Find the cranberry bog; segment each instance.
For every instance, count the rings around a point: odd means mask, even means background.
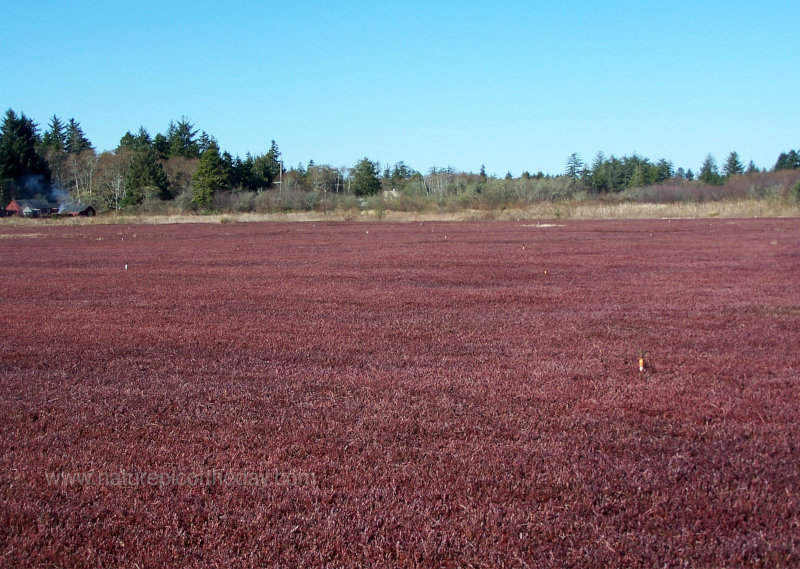
[[[798,567],[800,562],[800,226],[797,219],[366,224],[32,225],[0,228],[0,436],[0,565],[10,567],[700,567]]]

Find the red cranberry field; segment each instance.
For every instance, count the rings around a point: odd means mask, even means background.
[[[0,228],[0,567],[800,567],[800,220],[691,220],[369,224],[32,225]]]

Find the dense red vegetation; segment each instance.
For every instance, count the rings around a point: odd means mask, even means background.
[[[564,222],[560,227],[535,227],[524,223],[324,224],[240,224],[153,226],[0,227],[0,566],[116,567],[213,566],[661,567],[666,566],[800,566],[800,225],[797,220]],[[166,486],[48,485],[47,472],[193,472],[205,470],[313,473],[313,484]],[[647,370],[637,368],[643,350]]]

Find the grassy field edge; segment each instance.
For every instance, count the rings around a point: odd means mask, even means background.
[[[696,203],[682,203],[664,204],[619,202],[615,203],[575,201],[540,202],[520,207],[485,209],[461,209],[452,211],[444,210],[417,212],[387,210],[337,210],[329,212],[312,211],[268,213],[228,213],[194,214],[189,213],[145,214],[111,213],[89,218],[51,218],[45,219],[1,218],[1,226],[23,226],[47,224],[131,224],[216,223],[282,221],[289,222],[358,221],[416,222],[423,221],[507,221],[541,219],[554,220],[563,219],[586,220],[621,219],[704,218],[800,217],[800,203],[790,203],[784,200],[731,200]]]

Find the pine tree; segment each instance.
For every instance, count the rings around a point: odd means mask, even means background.
[[[271,140],[270,148],[266,155],[266,166],[269,174],[268,183],[270,186],[277,179],[278,179],[281,173],[282,165],[280,159],[282,155],[275,140]]]
[[[189,158],[196,158],[200,156],[200,150],[196,138],[198,131],[190,121],[186,117],[182,117],[178,123],[170,122],[167,136],[168,148],[168,153],[169,157],[178,156]]]
[[[53,115],[50,120],[48,130],[42,135],[42,148],[59,154],[66,152],[66,128],[59,117],[55,115]]]
[[[153,144],[151,137],[147,130],[141,125],[138,132],[135,136],[128,131],[121,139],[118,148],[126,148],[135,151],[142,151]]]
[[[157,154],[160,159],[166,159],[168,155],[170,146],[167,137],[161,133],[157,133],[153,139],[153,147]]]
[[[663,158],[658,161],[656,165],[656,170],[657,174],[655,182],[662,182],[671,179],[674,175],[673,163],[670,161]]]
[[[231,161],[230,168],[230,179],[231,187],[249,191],[256,191],[260,187],[253,172],[254,161],[251,154],[247,153],[244,161],[238,156]],[[225,155],[227,152],[223,155],[223,160],[226,160]]]
[[[578,153],[572,153],[568,159],[566,165],[565,175],[573,180],[577,180],[580,176],[581,173],[584,166],[584,163]]]
[[[711,154],[708,154],[702,165],[697,179],[703,183],[717,185],[721,183],[721,177],[719,174],[715,159]]]
[[[648,185],[645,170],[645,166],[641,164],[637,164],[634,169],[628,184],[629,187],[640,187]]]
[[[130,150],[133,150],[135,146],[135,137],[130,131],[126,131],[126,133],[122,136],[116,150],[118,150],[126,148]]]
[[[589,176],[589,182],[591,187],[600,192],[606,192],[609,188],[609,179],[608,168],[605,155],[602,151],[598,151],[593,161]]]
[[[744,167],[739,158],[737,153],[734,151],[729,154],[723,167],[723,172],[725,177],[727,178],[735,175],[744,173]]]
[[[36,123],[21,113],[18,117],[13,110],[9,109],[6,114],[0,129],[0,200],[4,206],[9,201],[17,197],[32,197],[38,194],[47,192],[51,174],[47,163],[37,151],[40,140]]]
[[[70,118],[66,127],[65,132],[66,141],[65,146],[66,153],[77,154],[86,150],[91,150],[92,146],[89,140],[86,136],[78,121],[73,118]]]
[[[198,152],[201,154],[211,147],[212,143],[217,143],[214,138],[204,131],[202,131],[198,139],[197,144]]]
[[[213,197],[216,192],[230,189],[229,182],[216,142],[212,142],[209,147],[201,156],[198,168],[193,177],[192,182],[193,192],[192,203],[199,209],[209,209],[213,203]]]
[[[125,179],[125,195],[120,205],[124,206],[137,205],[143,201],[145,197],[156,197],[160,199],[165,199],[169,197],[167,193],[169,182],[154,148],[148,147],[135,153],[131,160]]]
[[[354,166],[351,184],[351,189],[356,196],[368,196],[376,194],[381,190],[381,184],[378,175],[378,167],[376,163],[371,161],[365,157]]]
[[[63,181],[66,158],[66,127],[58,116],[53,115],[50,120],[48,130],[43,134],[40,149],[41,154],[47,162],[52,174],[52,178],[63,186]]]
[[[262,187],[271,187],[280,176],[282,165],[280,161],[281,153],[276,142],[272,139],[269,151],[264,155],[258,156],[252,159],[252,163],[251,172],[253,183],[257,188]]]
[[[800,151],[791,150],[780,154],[773,170],[796,169],[800,168]]]

